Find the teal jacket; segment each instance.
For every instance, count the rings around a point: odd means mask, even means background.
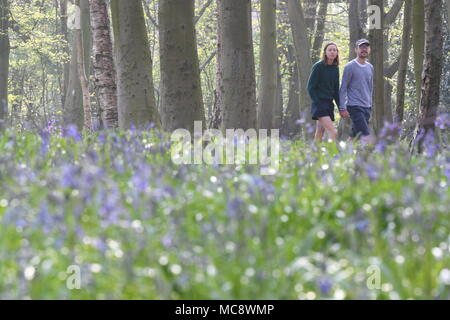
[[[308,82],[307,89],[313,103],[318,103],[321,99],[334,100],[337,106],[340,107],[339,82],[340,78],[339,73],[339,67],[334,65],[326,65],[323,61],[319,61],[313,65],[311,73]]]

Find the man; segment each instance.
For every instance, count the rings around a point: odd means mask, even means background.
[[[370,136],[369,123],[372,107],[373,85],[373,80],[374,70],[373,65],[366,61],[371,51],[369,41],[365,39],[357,40],[355,51],[358,57],[351,61],[345,66],[340,91],[340,99],[341,105],[339,108],[341,116],[345,118],[350,117],[353,125],[352,132],[352,138],[358,138],[361,136],[366,139]]]

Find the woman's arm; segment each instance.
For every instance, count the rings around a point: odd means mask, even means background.
[[[307,86],[307,90],[311,99],[314,103],[318,103],[319,102],[319,98],[317,92],[316,93],[316,88],[319,82],[319,75],[318,64],[315,64],[312,69],[308,82]]]

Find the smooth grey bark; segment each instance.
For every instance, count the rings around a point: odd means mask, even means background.
[[[268,130],[272,129],[273,118],[277,99],[277,62],[276,23],[276,0],[261,0],[261,33],[260,56],[260,67],[261,73],[260,88],[259,92],[258,125],[259,128]]]
[[[58,0],[59,5],[60,15],[61,35],[65,42],[63,45],[63,49],[64,53],[70,56],[69,41],[68,29],[67,22],[68,22],[67,9],[68,0]],[[63,71],[62,77],[63,77],[61,89],[61,105],[64,106],[67,93],[69,79],[70,69],[70,62],[68,61],[63,63],[62,67]]]
[[[403,2],[406,0],[395,0],[391,8],[386,14],[384,23],[385,27],[389,27],[396,19],[403,5]]]
[[[116,75],[113,56],[113,52],[110,23],[107,4],[105,0],[91,0],[90,12],[93,41],[93,67],[96,87],[98,92],[98,98],[102,121],[105,128],[110,129],[118,127],[117,87],[116,84]]]
[[[382,128],[386,117],[385,108],[385,91],[384,68],[384,40],[383,29],[372,29],[369,33],[372,51],[371,56],[371,62],[374,67],[374,81],[373,114],[373,126],[376,135]],[[376,5],[383,10],[381,10],[381,25],[384,26],[383,0],[371,0],[370,5]]]
[[[447,24],[449,35],[450,33],[450,0],[446,0],[447,10]]]
[[[424,13],[424,0],[413,0],[413,41],[414,63],[414,71],[416,83],[416,102],[419,107],[420,104],[421,87],[422,75],[423,64],[424,58],[425,36]]]
[[[0,131],[6,127],[6,123],[8,115],[8,88],[9,66],[10,47],[9,32],[9,0],[0,0]]]
[[[283,92],[282,77],[280,67],[280,62],[278,59],[277,68],[277,82],[276,99],[276,103],[275,107],[273,120],[272,125],[273,129],[276,129],[281,130],[282,126],[283,116]]]
[[[245,129],[256,128],[256,84],[251,19],[251,0],[223,0],[218,2],[218,16],[221,41],[218,58],[221,67],[219,71],[221,80],[220,93],[220,108],[222,121],[221,126],[222,130],[227,129]]]
[[[288,81],[289,85],[288,92],[288,100],[285,112],[284,113],[282,121],[282,129],[281,131],[282,135],[290,138],[294,137],[299,134],[300,126],[295,123],[300,117],[299,107],[300,103],[299,87],[299,77],[298,73],[297,60],[295,57],[295,49],[289,44],[285,53],[286,59],[288,63],[289,76]]]
[[[425,0],[425,49],[422,79],[422,87],[420,105],[420,112],[418,120],[415,138],[415,144],[419,153],[423,152],[423,144],[428,134],[434,134],[435,128],[435,124],[440,98],[440,86],[442,74],[443,60],[443,43],[442,16],[443,0]]]
[[[308,1],[303,1],[303,8],[305,21],[308,32],[308,39],[311,41],[312,38],[314,33],[316,20],[316,16],[318,4],[318,0],[306,0]]]
[[[404,116],[405,90],[405,83],[407,70],[408,66],[409,54],[411,46],[411,33],[412,11],[412,1],[405,1],[404,16],[403,28],[402,37],[402,46],[400,56],[400,61],[397,80],[397,101],[395,115],[396,115],[395,120],[398,123],[402,123]]]
[[[111,4],[112,20],[115,45],[117,80],[119,127],[127,129],[132,127],[139,128],[147,127],[151,122],[158,127],[162,124],[157,110],[153,83],[152,68],[152,63],[147,32],[145,22],[143,9],[141,0],[112,0]]]
[[[319,7],[316,22],[315,36],[314,38],[312,50],[312,62],[315,62],[321,59],[322,47],[324,39],[325,33],[325,26],[328,9],[329,0],[319,0]]]
[[[159,0],[159,31],[160,53],[161,95],[161,116],[163,128],[168,131],[172,131],[181,128],[194,132],[194,121],[202,121],[205,128],[205,113],[203,104],[196,36],[195,32],[194,19],[195,4],[194,0]]]
[[[92,131],[92,108],[90,100],[89,83],[85,68],[85,60],[83,56],[84,49],[83,37],[81,28],[80,30],[75,30],[75,36],[77,43],[76,47],[77,51],[77,65],[78,77],[80,82],[82,94],[83,113],[84,115],[83,128],[88,131]]]
[[[291,24],[297,63],[299,73],[300,93],[300,114],[304,116],[305,120],[305,124],[312,124],[311,115],[311,100],[307,92],[307,84],[310,72],[311,72],[312,64],[310,53],[310,44],[306,30],[307,29],[303,11],[301,4],[295,0],[287,0],[288,6],[288,13],[290,24]],[[312,135],[308,134],[305,126],[303,126],[303,133],[306,138],[312,138]]]
[[[356,59],[355,46],[356,41],[364,37],[364,32],[360,17],[360,12],[361,0],[349,0],[349,12],[348,21],[350,38],[349,47],[349,53],[348,60]],[[349,137],[352,126],[351,119],[340,118],[338,126],[338,140],[345,140]]]
[[[72,37],[72,48],[68,83],[63,115],[63,121],[65,126],[72,124],[77,126],[80,131],[84,125],[83,97],[78,68],[78,41],[74,31]],[[86,74],[89,74],[90,66],[91,38],[89,0],[78,0],[75,4],[80,6],[81,20],[81,25],[82,41],[84,44],[84,62]]]

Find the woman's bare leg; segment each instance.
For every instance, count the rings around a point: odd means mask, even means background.
[[[319,121],[317,121],[315,136],[315,141],[319,143],[322,142],[323,137],[325,132],[325,128],[321,125]]]
[[[334,126],[333,122],[330,117],[326,116],[328,117],[323,117],[319,118],[319,121],[318,121],[320,124],[326,131],[330,140],[334,141],[332,142],[336,141],[337,137],[337,131],[335,127]]]

